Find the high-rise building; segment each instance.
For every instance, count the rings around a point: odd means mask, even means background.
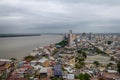
[[[90,41],[92,38],[92,33],[91,34],[90,32],[88,37]]]
[[[68,46],[70,47],[72,44],[72,30],[70,30],[68,36]]]
[[[68,46],[70,47],[74,45],[75,44],[74,40],[76,39],[76,34],[75,36],[72,32],[72,30],[70,30],[68,36]]]
[[[69,33],[72,34],[72,30],[69,30]]]

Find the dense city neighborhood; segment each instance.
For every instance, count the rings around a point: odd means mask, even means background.
[[[6,59],[0,59],[0,80],[120,80],[120,34],[100,34],[86,33],[76,34],[72,33],[72,30],[70,30],[68,34],[65,34],[62,41],[58,43],[54,44],[49,44],[51,45],[41,47],[37,46],[29,55],[23,58],[23,60],[17,60],[16,58]]]

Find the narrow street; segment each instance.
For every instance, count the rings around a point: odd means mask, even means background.
[[[62,49],[61,47],[60,49],[56,54],[55,52],[54,58],[57,59],[58,58],[60,53],[61,53]]]

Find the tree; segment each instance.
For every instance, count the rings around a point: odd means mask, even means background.
[[[79,57],[78,60],[80,62],[86,60],[82,57]]]
[[[120,60],[117,64],[117,70],[120,74]]]
[[[79,64],[75,64],[75,68],[78,69],[80,69],[84,66],[82,64],[78,63]]]
[[[110,63],[106,66],[109,67],[110,67],[114,64],[112,63]]]
[[[115,60],[113,56],[109,59],[112,61],[114,61]]]
[[[80,50],[76,51],[83,57],[86,59],[87,57],[87,53],[84,51]]]
[[[79,76],[79,79],[82,80],[86,80],[84,78],[84,74],[82,72]]]
[[[35,57],[30,55],[23,58],[25,59],[23,60],[30,61],[35,59]]]
[[[81,50],[76,51],[78,52],[78,54],[76,58],[75,57],[75,61],[78,63],[74,66],[78,69],[83,68],[85,64],[85,62],[84,62],[87,56],[87,54],[83,51]]]
[[[55,77],[50,80],[65,80],[63,78],[59,78]]]
[[[99,49],[97,48],[96,48],[96,52],[99,54],[103,52]]]
[[[14,61],[18,60],[16,58],[11,58],[10,60]]]
[[[82,72],[80,75],[79,73],[79,79],[82,80],[90,80],[90,75],[87,73],[83,74]]]
[[[97,68],[99,66],[99,62],[98,61],[94,61],[93,63],[93,65],[94,63]]]
[[[86,52],[82,52],[82,56],[86,59],[87,57],[87,53]]]
[[[83,80],[90,80],[90,75],[87,73],[85,73],[84,76],[85,79]]]
[[[60,42],[55,45],[60,45],[61,47],[65,47],[68,43],[67,39],[65,39]]]
[[[85,32],[83,33],[82,34],[83,37],[87,35],[86,34]]]
[[[83,68],[85,64],[84,60],[85,59],[81,57],[77,57],[76,60],[77,64],[76,62],[75,66],[78,70],[79,69]]]
[[[81,50],[76,51],[79,53],[80,53],[83,51]]]
[[[107,43],[108,45],[112,44],[112,41],[107,41]]]

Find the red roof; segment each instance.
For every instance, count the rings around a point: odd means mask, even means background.
[[[5,62],[4,61],[0,61],[0,67],[5,65]]]
[[[29,65],[24,65],[19,68],[24,68],[31,69],[33,67]]]

